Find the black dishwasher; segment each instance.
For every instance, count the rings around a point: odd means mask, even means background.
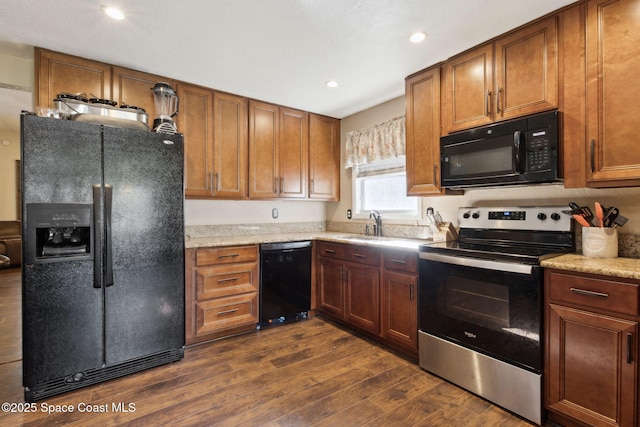
[[[265,244],[260,244],[260,300],[258,329],[265,326],[287,323],[309,317],[311,293],[311,241],[292,242]]]

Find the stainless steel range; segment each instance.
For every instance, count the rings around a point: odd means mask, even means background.
[[[540,261],[545,258],[574,250],[575,243],[571,217],[561,213],[565,206],[536,207],[460,208],[458,213],[459,239],[453,242],[444,242],[420,246],[419,283],[420,324],[419,337],[419,359],[421,367],[479,395],[519,415],[539,424],[543,422],[542,391],[543,276]]]

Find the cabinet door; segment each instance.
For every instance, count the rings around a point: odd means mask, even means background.
[[[149,116],[149,126],[153,127],[153,121],[157,114],[156,114],[152,89],[156,83],[161,82],[167,83],[175,89],[175,82],[167,78],[119,67],[113,67],[112,89],[113,99],[121,105],[130,105],[143,108]]]
[[[111,67],[107,64],[45,50],[35,49],[36,86],[35,97],[35,105],[40,106],[53,107],[53,100],[59,93],[83,93],[88,97],[94,96],[99,98],[112,99],[111,86]]]
[[[406,159],[407,195],[416,195],[439,194],[440,138],[440,68],[436,67],[422,72],[407,79],[405,83],[406,109]]]
[[[550,109],[556,108],[558,103],[557,29],[556,18],[553,17],[498,40],[495,44],[495,60],[496,64],[495,73],[496,85],[495,92],[495,120],[508,119]]]
[[[317,279],[319,306],[320,310],[328,313],[340,318],[344,318],[344,290],[342,278],[343,276],[343,267],[341,262],[321,257],[319,257],[317,267]]]
[[[446,64],[445,86],[446,100],[445,128],[448,133],[491,123],[493,119],[491,105],[494,96],[492,92],[493,78],[493,44],[488,44],[451,59]]]
[[[637,101],[640,97],[640,86],[636,83],[640,60],[640,16],[637,12],[640,7],[640,1],[636,0],[591,0],[587,6],[587,136],[588,140],[587,159],[588,185],[596,187],[603,186],[611,186],[640,185],[640,151],[637,147],[637,119],[640,109]]]
[[[340,160],[340,120],[318,115],[309,114],[309,135],[310,155],[309,198],[319,200],[338,201],[340,197],[340,172],[339,168]]]
[[[280,113],[279,163],[278,192],[280,197],[291,198],[307,198],[308,178],[309,138],[308,117],[308,113],[291,109],[281,108]]]
[[[279,108],[273,105],[250,100],[249,107],[249,198],[274,198],[278,196],[278,186],[279,182],[278,165],[279,129],[280,125],[279,116]]]
[[[248,151],[248,120],[247,115],[248,103],[246,98],[222,93],[214,92],[213,97],[214,126],[213,143],[214,149],[213,190],[216,198],[227,198],[242,199],[247,197]]]
[[[349,263],[345,265],[345,274],[344,278],[345,290],[345,319],[353,325],[380,335],[380,272],[379,268]]]
[[[416,297],[417,285],[417,275],[385,271],[383,280],[381,304],[382,308],[382,334],[384,338],[409,348],[413,350],[417,350],[417,301]]]
[[[637,382],[637,323],[584,311],[551,304],[549,308],[548,345],[548,409],[590,425],[607,426],[634,426],[634,407]]]
[[[180,112],[177,117],[177,126],[184,136],[185,180],[185,197],[190,198],[210,198],[214,196],[213,169],[213,94],[209,89],[187,84],[179,84],[177,89],[180,100]]]

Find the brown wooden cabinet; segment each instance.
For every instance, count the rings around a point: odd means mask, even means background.
[[[247,98],[151,74],[47,50],[35,48],[35,102],[37,106],[52,107],[54,98],[60,93],[83,93],[90,96],[114,100],[120,104],[133,105],[146,109],[151,127],[155,114],[152,88],[156,82],[167,82],[176,90],[180,100],[179,111],[176,117],[177,130],[184,134],[185,160],[185,197],[190,198],[217,199],[280,198],[324,200],[339,201],[340,161],[340,120],[256,101],[251,101],[251,115]]]
[[[37,72],[36,85],[36,105],[52,107],[53,100],[59,93],[83,93],[89,98],[94,97],[116,101],[120,105],[130,105],[143,108],[149,116],[150,127],[155,116],[155,107],[152,89],[156,82],[165,82],[175,87],[175,81],[164,77],[64,54],[43,49],[35,48],[35,68]]]
[[[308,113],[280,107],[274,105],[256,101],[249,102],[249,198],[306,198],[307,194],[309,140],[308,135]]]
[[[249,246],[186,249],[186,286],[185,290],[186,310],[186,343],[191,344],[241,332],[255,329],[258,321],[258,245],[247,245]]]
[[[418,254],[414,251],[385,249],[383,255],[383,276],[381,302],[381,316],[382,336],[387,340],[407,348],[416,353],[418,349],[417,333],[418,329],[417,318]]]
[[[339,201],[340,197],[340,120],[315,114],[309,114],[309,198],[315,200]]]
[[[441,94],[440,67],[436,66],[408,77],[405,81],[406,129],[406,162],[407,196],[441,194],[439,185],[440,171],[440,138],[441,132],[440,111],[441,107],[440,98]]]
[[[545,405],[549,412],[549,418],[564,425],[623,426],[636,426],[636,405],[638,390],[638,338],[639,300],[638,281],[618,279],[602,276],[548,269],[545,272],[545,308],[546,320],[545,371]]]
[[[248,150],[247,127],[247,98],[217,92],[198,86],[180,83],[177,88],[180,99],[180,111],[177,117],[178,130],[184,134],[185,146],[185,194],[187,198],[223,198],[242,199],[247,197],[247,160]]]
[[[640,7],[640,0],[590,0],[587,4],[587,103],[587,185],[594,187],[625,186],[640,186],[640,151],[637,147],[636,125],[639,109],[637,100],[640,99],[640,85],[636,84],[637,71],[640,67],[640,16],[637,12]]]
[[[556,108],[558,104],[557,18],[554,16],[513,32],[505,36],[448,60],[445,65],[445,85],[446,107],[444,116],[446,132],[453,132],[541,111]]]
[[[36,48],[34,52],[36,76],[35,87],[35,106],[53,107],[53,100],[59,93],[69,93],[74,94],[83,93],[88,97],[96,97],[106,99],[112,99],[111,84],[111,66],[103,63],[47,50]]]
[[[318,310],[328,316],[366,333],[371,337],[417,358],[417,252],[409,250],[382,249],[377,247],[318,241],[317,246],[316,275]]]
[[[185,197],[190,198],[209,198],[214,196],[213,177],[213,92],[206,88],[180,83],[177,87],[177,92],[180,99],[180,111],[177,117],[177,126],[184,136],[185,186]]]
[[[114,66],[112,69],[112,100],[118,102],[118,105],[129,105],[143,108],[149,117],[149,126],[153,127],[153,121],[156,115],[154,100],[152,89],[157,82],[165,82],[175,89],[177,84],[174,81],[161,76],[154,75],[120,67]]]
[[[318,246],[318,259],[317,278],[319,310],[360,329],[376,334],[380,334],[380,260],[381,254],[380,249],[363,246],[319,241]]]
[[[244,199],[248,197],[247,177],[248,173],[248,100],[243,97],[214,91],[213,97],[214,129],[213,150],[214,154],[213,169],[213,189],[215,198]]]

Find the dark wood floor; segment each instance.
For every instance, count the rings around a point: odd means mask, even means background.
[[[181,426],[364,426],[509,426],[530,427],[529,423],[465,391],[423,371],[415,364],[356,334],[317,317],[301,322],[267,329],[188,348],[182,361],[75,391],[36,403],[36,413],[0,413],[0,426],[25,425],[29,426],[52,425],[112,426],[121,425],[158,426],[162,425]],[[23,402],[21,383],[20,276],[17,270],[0,270],[0,402]],[[45,414],[42,409],[62,409],[52,405],[70,405],[75,412]],[[135,405],[129,412],[114,412],[113,404]],[[79,412],[89,405],[109,412],[97,413]]]

